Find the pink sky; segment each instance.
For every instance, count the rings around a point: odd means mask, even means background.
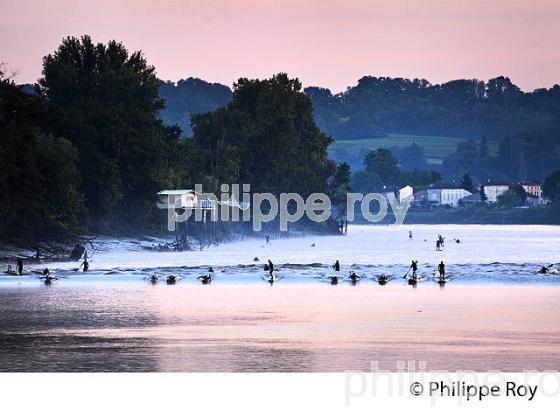
[[[69,0],[0,0],[0,60],[8,64],[9,69],[18,73],[16,82],[34,82],[40,75],[42,57],[55,49],[64,36],[89,34],[97,41],[120,40],[131,50],[142,50],[161,78],[174,81],[191,76],[229,85],[241,76],[264,78],[281,71],[300,78],[305,85],[321,85],[339,92],[365,75],[427,78],[432,82],[442,82],[459,78],[478,78],[484,80],[499,75],[507,75],[525,91],[560,83],[560,2],[556,0],[428,0],[424,1],[404,0],[319,0],[249,1],[217,0],[101,0],[91,1]]]

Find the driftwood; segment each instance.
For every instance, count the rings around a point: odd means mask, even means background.
[[[88,244],[94,252],[97,248],[94,241],[97,237],[81,235],[66,235],[61,237],[51,238],[47,240],[37,241],[26,241],[19,239],[11,239],[5,244],[17,250],[17,255],[27,260],[44,260],[63,259],[68,260],[71,252],[77,244],[85,248],[83,244]],[[2,259],[13,257],[15,255],[0,255]]]

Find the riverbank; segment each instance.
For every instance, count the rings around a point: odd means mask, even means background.
[[[508,224],[519,225],[560,225],[560,210],[552,206],[545,208],[496,208],[485,206],[466,206],[468,207],[448,208],[436,208],[429,210],[410,209],[405,218],[405,224],[489,224],[504,225]]]

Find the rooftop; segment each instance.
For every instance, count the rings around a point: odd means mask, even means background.
[[[183,195],[189,193],[196,193],[194,190],[190,189],[178,189],[176,190],[165,190],[158,192],[158,195]]]

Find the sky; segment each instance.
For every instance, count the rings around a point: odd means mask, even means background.
[[[560,83],[560,0],[286,0],[280,1],[234,0],[0,0],[0,59],[16,77],[17,83],[34,82],[41,76],[42,57],[54,51],[64,37],[88,34],[97,42],[120,41],[130,50],[142,50],[150,64],[154,65],[161,79],[174,81],[191,76],[230,85],[239,77],[266,78],[280,71],[301,79],[304,85],[322,86],[338,92],[354,85],[363,75],[421,78],[438,83],[460,78],[476,78],[484,80],[500,75],[508,76],[526,92]]]

